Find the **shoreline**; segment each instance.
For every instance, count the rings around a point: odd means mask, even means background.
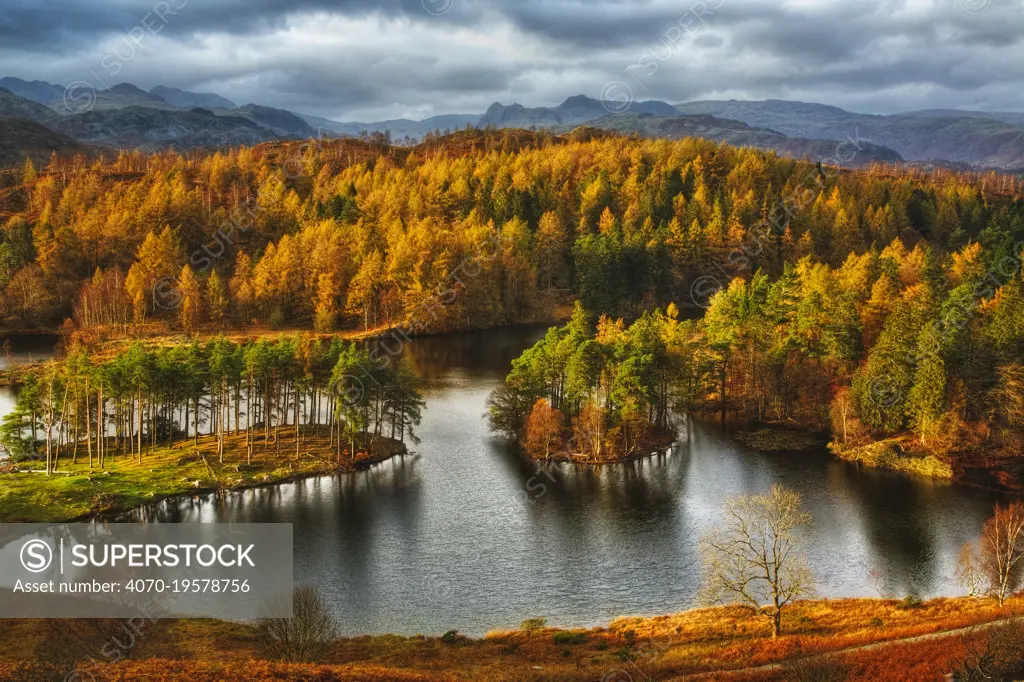
[[[347,329],[330,332],[320,332],[307,328],[273,330],[260,327],[244,329],[202,330],[190,335],[184,332],[165,329],[148,333],[144,328],[136,335],[119,332],[94,343],[90,356],[94,359],[107,359],[124,350],[133,343],[138,342],[148,348],[170,345],[187,344],[193,342],[206,343],[222,338],[237,343],[262,340],[270,341],[297,336],[308,336],[322,340],[339,340],[357,342],[377,342],[396,337],[401,344],[413,343],[418,339],[428,339],[447,336],[485,334],[490,332],[544,329],[567,318],[565,311],[557,311],[548,319],[468,329],[414,331],[401,324],[382,325],[369,330]],[[12,332],[6,336],[0,335],[0,339],[18,337],[52,337],[53,347],[45,353],[48,357],[27,362],[15,362],[0,369],[0,387],[16,387],[21,381],[23,374],[51,362],[63,362],[63,357],[53,357],[64,341],[60,331],[37,331],[24,333]]]
[[[958,480],[951,465],[932,454],[915,455],[907,452],[898,439],[878,440],[861,446],[847,447],[835,442],[829,443],[829,451],[839,460],[882,470],[908,475],[952,482],[960,482],[970,485],[970,481]]]
[[[815,431],[782,424],[758,423],[754,424],[735,425],[729,435],[736,441],[761,454],[796,453],[811,453],[828,457],[834,460],[895,475],[957,485],[1002,494],[1024,494],[1024,482],[1019,472],[1024,471],[1024,462],[996,457],[992,458],[987,466],[975,463],[969,466],[955,466],[935,454],[915,452],[904,448],[900,438],[889,438],[855,446],[844,446]],[[776,447],[772,441],[795,439],[808,442],[805,447]],[[758,442],[764,434],[769,446]],[[1018,473],[1005,471],[1016,466]]]
[[[251,465],[245,463],[244,450],[225,449],[225,453],[240,454],[241,461],[225,459],[223,466],[208,451],[205,459],[195,456],[196,449],[191,440],[143,454],[143,464],[120,455],[113,456],[103,469],[97,467],[90,470],[80,461],[73,470],[62,468],[50,475],[29,471],[0,474],[0,523],[70,523],[97,520],[110,521],[168,500],[222,492],[240,492],[265,488],[320,477],[359,472],[410,453],[407,444],[381,436],[372,446],[373,454],[339,464],[307,448],[296,461],[291,454],[282,456],[257,449]],[[60,503],[49,506],[51,513],[46,515],[47,506],[35,503],[35,494],[49,495]],[[200,448],[216,446],[216,440],[200,439]],[[83,483],[96,489],[82,490]],[[321,441],[310,436],[311,444]]]
[[[193,491],[169,493],[161,496],[157,496],[150,502],[119,509],[111,509],[64,521],[66,523],[87,522],[95,520],[112,521],[152,505],[154,506],[174,499],[219,493],[243,492],[284,485],[311,479],[357,473],[369,469],[398,457],[403,457],[410,454],[406,448],[399,451],[369,457],[354,462],[352,468],[325,468],[321,471],[313,471],[297,472],[275,480],[254,482],[230,487],[214,487],[198,488]]]
[[[641,446],[637,446],[636,451],[626,455],[597,460],[585,459],[586,455],[582,453],[572,453],[567,450],[562,450],[551,454],[547,459],[541,458],[534,458],[521,451],[520,455],[526,460],[539,464],[552,463],[567,463],[595,467],[610,465],[624,464],[650,457],[654,457],[664,454],[666,450],[670,450],[679,442],[677,434],[666,434],[661,437],[650,439]]]

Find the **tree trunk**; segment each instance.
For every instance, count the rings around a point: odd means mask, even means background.
[[[144,412],[142,398],[142,391],[140,386],[137,393],[138,405],[138,415],[137,419],[138,431],[137,437],[138,449],[138,461],[140,465],[142,462],[142,452],[143,420]]]
[[[104,435],[105,428],[104,417],[104,407],[103,390],[102,385],[98,388],[97,407],[97,460],[99,468],[103,469],[104,463]]]
[[[91,419],[90,400],[90,387],[87,380],[85,389],[86,407],[85,414],[87,447],[89,462],[89,469],[93,469],[93,458],[92,435],[91,427],[92,423]]]

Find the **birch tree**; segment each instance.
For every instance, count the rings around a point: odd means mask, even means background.
[[[781,617],[783,609],[794,600],[813,592],[813,576],[804,556],[798,553],[798,531],[811,523],[811,516],[802,509],[800,494],[775,484],[767,494],[735,497],[726,501],[723,511],[723,523],[701,539],[700,552],[703,569],[702,601],[709,604],[739,602],[771,620],[773,638],[781,635]]]

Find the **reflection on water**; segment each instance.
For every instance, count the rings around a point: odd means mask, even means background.
[[[0,336],[0,372],[12,364],[22,365],[29,364],[53,357],[54,350],[58,342],[58,337],[50,335],[16,335],[12,336]]]
[[[6,337],[0,336],[0,373],[12,365],[22,365],[29,364],[53,357],[54,349],[58,341],[58,337],[47,335],[17,335]],[[0,420],[14,408],[16,399],[14,392],[9,386],[0,385]],[[0,459],[6,458],[7,455],[0,444]]]
[[[308,480],[259,490],[169,501],[131,516],[156,521],[293,522],[296,582],[317,585],[331,602],[347,633],[439,633],[452,628],[471,634],[516,625],[529,616],[543,616],[560,626],[590,626],[624,614],[658,614],[692,607],[699,577],[696,549],[701,530],[714,523],[725,496],[763,491],[778,481],[801,492],[815,521],[805,540],[822,596],[934,595],[958,593],[952,573],[959,546],[977,531],[995,500],[981,491],[865,470],[815,454],[762,454],[751,452],[715,428],[692,423],[671,453],[624,466],[593,469],[562,465],[541,468],[523,460],[489,433],[484,416],[485,401],[515,356],[540,333],[521,331],[414,340],[405,350],[416,371],[429,379],[428,406],[413,455],[356,474]]]

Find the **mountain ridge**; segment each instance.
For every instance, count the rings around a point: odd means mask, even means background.
[[[170,103],[183,109],[200,108],[212,110],[217,109],[237,109],[238,105],[230,100],[214,93],[193,92],[175,88],[159,85],[150,89],[149,93],[159,97]]]
[[[1012,112],[974,112],[954,110],[927,110],[886,115],[853,113],[833,106],[781,100],[702,100],[674,105],[684,114],[708,114],[778,131],[788,136],[799,136],[811,139],[846,139],[869,142],[894,149],[908,161],[925,162],[940,160],[952,163],[965,163],[977,167],[1012,171],[1024,168],[1024,114],[1020,114],[1020,123],[1014,125]]]
[[[479,127],[551,127],[586,123],[610,114],[630,112],[657,115],[679,114],[671,104],[655,100],[622,103],[597,100],[581,94],[569,97],[556,107],[526,107],[518,103],[507,105],[497,102],[493,102],[478,122]]]
[[[399,119],[372,122],[340,121],[252,103],[241,106],[213,92],[195,92],[158,85],[147,92],[128,82],[73,100],[89,110],[78,113],[65,104],[63,86],[8,77],[0,79],[0,118],[28,119],[87,144],[107,144],[115,147],[168,144],[207,145],[249,144],[284,138],[305,138],[339,135],[353,136],[389,131],[394,141],[417,141],[433,131],[458,130],[466,127],[539,128],[562,132],[583,125],[630,134],[672,138],[695,135],[737,144],[775,150],[782,154],[827,158],[827,147],[847,141],[870,151],[865,158],[1011,171],[1024,168],[1024,113],[929,109],[887,115],[855,113],[827,104],[786,100],[697,100],[674,105],[658,100],[634,102],[601,101],[582,94],[569,96],[556,107],[537,107],[493,102],[483,114],[442,114],[421,120]]]
[[[643,136],[670,139],[681,139],[687,137],[698,137],[741,147],[751,147],[774,151],[783,156],[820,160],[841,165],[857,167],[878,163],[900,163],[905,159],[894,149],[862,141],[857,148],[847,141],[791,137],[770,129],[754,127],[742,122],[708,115],[686,115],[670,117],[623,113],[610,115],[587,123],[593,127],[625,134],[638,134]]]

